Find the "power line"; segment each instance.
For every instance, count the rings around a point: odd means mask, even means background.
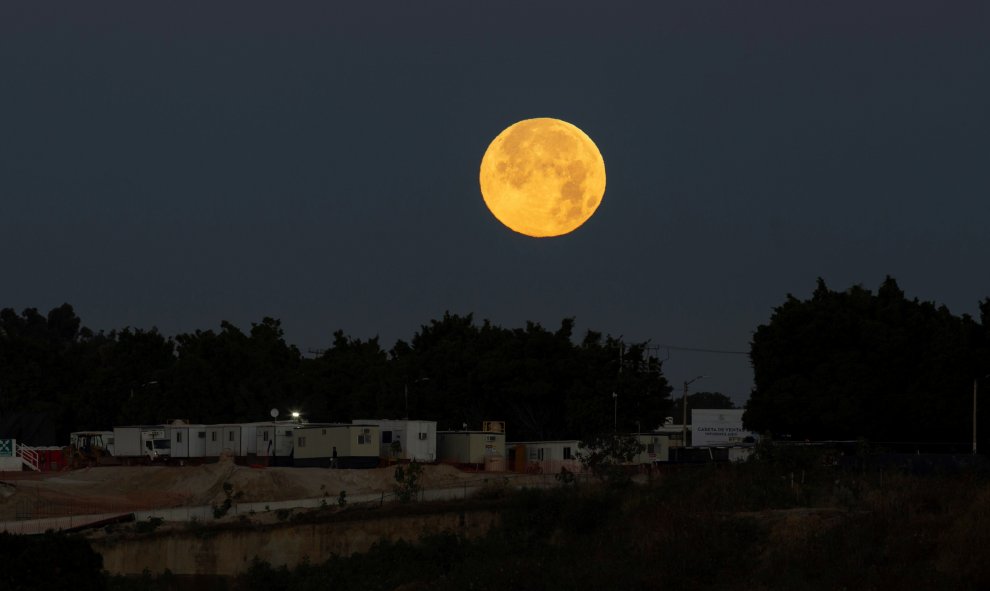
[[[672,350],[683,351],[708,353],[719,354],[744,355],[748,355],[749,351],[738,351],[713,349],[686,347],[674,345],[666,345],[662,344],[657,346],[661,348]]]

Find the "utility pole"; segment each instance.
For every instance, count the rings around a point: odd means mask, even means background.
[[[682,400],[682,447],[687,447],[687,398],[689,386],[692,383],[707,376],[698,376],[690,380],[684,382]]]
[[[616,392],[613,392],[612,395],[614,403],[614,422],[613,426],[614,434],[617,434],[617,400],[618,396]]]

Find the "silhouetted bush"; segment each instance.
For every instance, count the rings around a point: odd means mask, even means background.
[[[49,532],[39,536],[23,536],[0,532],[0,554],[3,558],[4,568],[0,568],[0,589],[7,591],[33,591],[43,589],[47,591],[102,591],[106,585],[106,578],[102,570],[102,557],[94,551],[86,541],[78,536]]]

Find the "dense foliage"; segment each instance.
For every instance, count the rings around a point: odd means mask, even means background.
[[[556,332],[530,322],[524,328],[507,329],[450,313],[421,327],[409,342],[398,341],[391,350],[384,350],[377,339],[360,340],[335,332],[329,347],[312,359],[286,342],[279,320],[265,318],[246,332],[226,321],[217,330],[199,330],[169,338],[156,331],[130,328],[96,333],[86,328],[67,303],[44,315],[33,309],[0,311],[0,411],[45,411],[57,418],[63,440],[72,429],[105,429],[115,425],[154,424],[177,418],[204,423],[268,420],[269,409],[300,410],[310,422],[343,422],[364,418],[412,418],[437,421],[440,428],[480,427],[483,420],[505,420],[516,439],[580,438],[613,428],[613,391],[620,395],[618,428],[631,430],[638,420],[643,425],[659,425],[668,408],[670,390],[657,359],[649,356],[644,344],[628,344],[589,330],[579,341],[573,337],[574,319],[564,319]]]
[[[39,536],[23,536],[0,532],[0,554],[3,558],[3,566],[0,570],[0,589],[7,591],[33,591],[43,589],[47,591],[99,591],[106,588],[106,578],[102,568],[102,557],[81,537],[50,532]]]
[[[971,434],[973,382],[990,372],[990,299],[981,304],[981,323],[968,316],[953,316],[946,307],[907,299],[894,280],[888,276],[876,294],[859,286],[840,292],[829,290],[821,279],[811,298],[803,301],[791,296],[773,314],[768,324],[759,326],[752,339],[751,354],[756,387],[748,402],[744,420],[747,427],[758,432],[811,440],[866,438],[875,441],[965,445]]]

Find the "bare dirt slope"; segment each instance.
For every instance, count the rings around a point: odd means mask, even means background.
[[[364,470],[333,470],[322,468],[297,468],[281,467],[255,468],[239,466],[230,461],[194,466],[99,467],[26,477],[0,473],[0,520],[5,520],[174,507],[207,505],[221,502],[225,499],[224,483],[229,483],[241,502],[288,500],[329,496],[334,498],[343,490],[349,495],[393,491],[395,467]],[[426,465],[421,482],[425,489],[461,486],[507,475],[463,472],[446,465]]]

